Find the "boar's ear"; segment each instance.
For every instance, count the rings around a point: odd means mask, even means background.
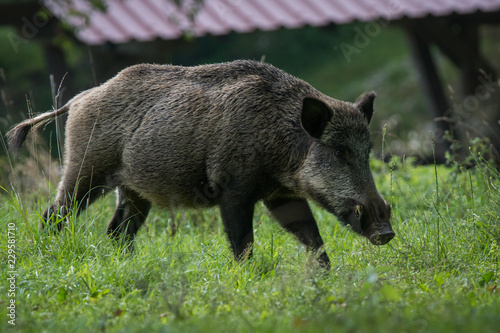
[[[366,119],[368,123],[369,124],[372,118],[372,117],[374,110],[373,108],[374,104],[374,100],[376,96],[375,92],[371,91],[363,95],[356,101],[355,106],[362,112]]]
[[[314,138],[318,138],[322,135],[324,130],[328,123],[331,119],[333,114],[332,110],[323,102],[321,100],[311,97],[304,97],[303,102],[301,116],[301,120],[303,128]]]

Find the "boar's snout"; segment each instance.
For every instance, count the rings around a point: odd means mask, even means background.
[[[347,219],[353,230],[369,239],[372,244],[377,245],[386,245],[395,235],[390,223],[391,207],[385,200],[380,197],[368,204],[355,204],[353,210]]]
[[[395,234],[389,224],[388,228],[382,231],[372,234],[369,239],[370,241],[373,245],[384,245],[394,238]]]
[[[369,220],[366,237],[369,239],[372,244],[377,245],[384,245],[394,238],[395,234],[390,224],[391,208],[387,201],[380,196],[379,200],[375,200],[375,202],[370,208],[368,212],[367,216]]]

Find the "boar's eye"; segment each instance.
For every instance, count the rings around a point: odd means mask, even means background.
[[[346,155],[346,148],[342,147],[339,147],[334,149],[334,154],[337,158],[344,159]]]

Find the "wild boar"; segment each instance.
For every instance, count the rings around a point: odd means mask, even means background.
[[[131,242],[146,218],[152,204],[169,208],[218,206],[231,248],[237,260],[251,255],[254,238],[252,226],[254,205],[261,200],[280,224],[316,254],[321,265],[329,267],[329,259],[323,248],[324,244],[307,200],[313,200],[376,245],[387,244],[395,235],[390,224],[391,207],[376,189],[369,166],[369,156],[372,145],[368,126],[372,118],[375,92],[367,92],[355,103],[344,102],[324,95],[307,83],[268,64],[242,60],[233,62],[187,67],[168,65],[139,64],[125,69],[104,84],[80,93],[58,110],[47,112],[18,124],[8,134],[11,150],[18,151],[31,130],[67,112],[63,176],[58,187],[56,199],[43,215],[47,226],[57,217],[64,218],[76,204],[78,214],[97,198],[112,189],[117,189],[117,207],[106,231],[111,237]]]

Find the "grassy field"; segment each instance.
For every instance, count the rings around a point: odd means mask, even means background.
[[[397,236],[389,245],[377,248],[339,224],[334,217],[316,206],[314,210],[333,265],[329,272],[322,271],[301,245],[270,219],[264,208],[258,205],[254,219],[256,246],[253,258],[241,264],[234,262],[224,235],[217,210],[175,212],[174,223],[169,212],[154,209],[139,235],[134,255],[124,253],[105,237],[105,227],[114,210],[114,197],[110,196],[96,203],[79,217],[70,219],[67,228],[60,235],[40,234],[37,227],[41,214],[54,195],[54,189],[48,185],[29,193],[21,193],[11,189],[2,189],[0,212],[1,219],[0,250],[1,266],[0,331],[45,332],[254,332],[498,332],[500,321],[500,179],[498,173],[481,159],[480,155],[474,155],[478,166],[469,170],[439,166],[413,167],[409,161],[394,160],[388,164],[372,160],[372,168],[379,190],[393,205],[392,223]]]

